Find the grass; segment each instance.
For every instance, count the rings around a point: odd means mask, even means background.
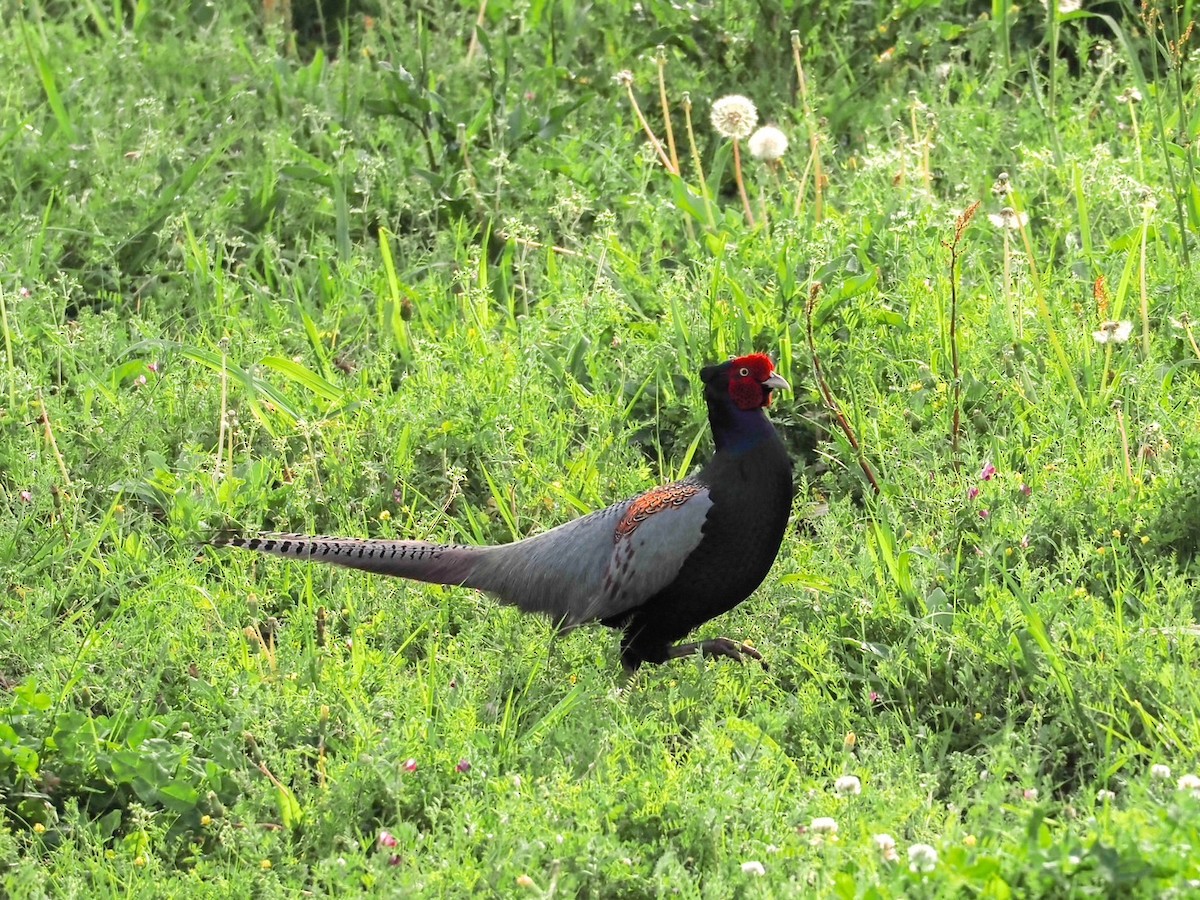
[[[775,3],[647,10],[491,2],[469,53],[474,10],[442,3],[318,16],[296,3],[292,29],[253,5],[34,3],[0,15],[0,180],[10,208],[0,242],[0,605],[0,890],[11,896],[475,895],[526,896],[1171,896],[1195,889],[1200,841],[1198,640],[1200,294],[1192,265],[1200,211],[1191,5],[1140,20],[1029,7],[980,20],[951,3],[884,11],[871,27],[832,2],[820,24]],[[745,350],[768,350],[795,388],[772,412],[796,459],[800,491],[779,562],[755,597],[703,631],[753,639],[772,669],[691,659],[621,679],[614,634],[588,628],[566,635],[470,593],[200,549],[220,526],[494,542],[529,534],[687,472],[710,452],[694,374],[703,363]],[[707,124],[711,100],[736,91],[790,135],[792,148],[775,170],[724,143]],[[650,149],[630,97],[665,148],[664,107],[673,118],[673,174]],[[733,167],[740,166],[756,228],[748,226]],[[838,793],[842,775],[858,776],[862,793]]]

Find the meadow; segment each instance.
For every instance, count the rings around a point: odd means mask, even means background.
[[[1192,3],[1120,4],[745,0],[700,3],[509,0],[275,4],[192,0],[23,0],[0,13],[0,721],[0,895],[9,896],[989,897],[1184,896],[1200,890],[1200,287],[1200,73]],[[529,535],[691,471],[712,452],[697,375],[702,365],[752,351],[769,353],[792,386],[770,410],[796,462],[797,498],[778,562],[752,598],[699,632],[751,640],[771,667],[695,657],[622,675],[615,633],[595,626],[566,634],[475,593],[212,549],[204,542],[224,528],[493,543]],[[711,112],[728,95],[750,98],[763,137]]]

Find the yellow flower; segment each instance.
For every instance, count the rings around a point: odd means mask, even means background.
[[[44,833],[46,829],[43,823],[38,822],[34,824],[33,829],[34,832],[39,835]]]
[[[264,859],[260,861],[260,868],[264,871],[270,870],[272,867],[272,863],[270,859]]]

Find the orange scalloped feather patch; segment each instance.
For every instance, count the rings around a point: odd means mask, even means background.
[[[622,517],[615,530],[615,539],[619,540],[632,534],[640,524],[653,515],[666,509],[680,507],[704,489],[700,484],[685,481],[662,486],[651,490],[635,499]]]

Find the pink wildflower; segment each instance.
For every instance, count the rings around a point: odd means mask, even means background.
[[[991,481],[997,474],[997,469],[990,461],[984,463],[980,475],[980,479],[984,481]]]
[[[967,493],[967,498],[970,502],[974,500],[980,495],[980,489],[976,486],[972,486]]]
[[[384,830],[379,833],[378,840],[378,845],[382,848],[393,848],[398,845],[398,841],[393,834],[386,830]]]
[[[403,764],[403,769],[408,772],[412,773],[417,771],[418,765],[415,758],[408,758]]]
[[[472,767],[470,762],[465,758],[460,760],[456,767],[456,771],[460,773],[466,773],[470,771]]]

